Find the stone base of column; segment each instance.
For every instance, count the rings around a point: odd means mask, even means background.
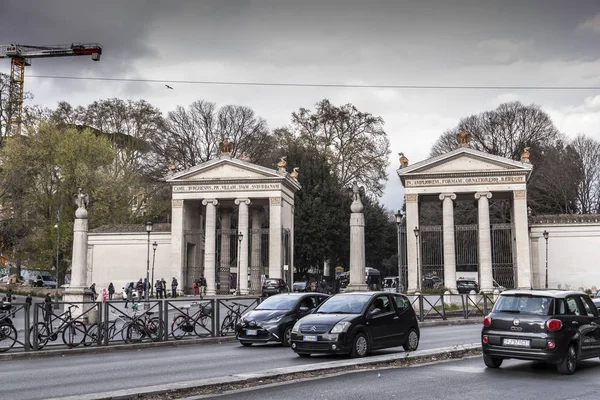
[[[364,292],[369,291],[368,285],[366,284],[349,284],[346,289],[346,292]]]
[[[207,289],[206,292],[206,296],[214,296],[216,295],[216,291],[213,289]]]
[[[97,322],[97,311],[93,310],[86,313],[89,309],[95,306],[92,304],[81,304],[84,302],[91,302],[91,290],[86,287],[69,287],[64,289],[63,294],[63,302],[70,303],[77,305],[80,308],[72,308],[72,314],[73,318],[77,318],[84,323],[88,323],[93,324]],[[65,311],[68,306],[65,304]]]
[[[493,294],[494,290],[493,286],[492,288],[480,288],[479,292],[478,294],[482,292],[486,294]],[[531,289],[529,288],[524,288],[527,289]]]

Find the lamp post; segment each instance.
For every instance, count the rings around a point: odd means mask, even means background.
[[[243,234],[242,232],[238,232],[238,244],[237,265],[237,269],[236,290],[236,295],[240,296],[240,292],[241,266],[240,256],[241,254],[241,245],[243,238]]]
[[[154,276],[155,259],[155,255],[158,245],[156,241],[152,244],[153,250],[152,270],[152,278],[150,282],[149,282],[151,294],[151,296],[154,296],[153,288]]]
[[[60,225],[59,227],[60,219],[60,212],[57,212],[56,219],[56,223],[54,227],[57,231],[57,235],[56,256],[56,277],[55,298],[55,302],[58,302],[59,270],[59,261],[60,229]]]
[[[401,253],[402,248],[401,247],[401,228],[404,217],[401,210],[399,210],[395,215],[397,227],[397,247],[398,269],[398,280],[396,290],[397,294],[401,292],[400,288],[401,284],[404,288],[403,282],[402,265],[403,256]]]
[[[147,268],[146,281],[147,283],[144,295],[145,297],[145,307],[144,307],[146,310],[150,308],[148,292],[148,286],[150,285],[149,278],[150,280],[149,271],[149,266],[150,262],[149,258],[150,252],[150,232],[151,234],[153,227],[153,223],[149,220],[145,222],[145,227],[148,235],[147,236]]]
[[[545,287],[547,290],[548,286],[548,244],[549,232],[548,232],[545,230],[544,229],[543,236],[545,240],[546,247],[545,255],[546,253],[545,260]]]
[[[417,275],[418,283],[417,288],[420,293],[421,289],[421,274],[419,262],[419,235],[420,231],[418,227],[415,227],[413,231],[414,231],[415,236],[416,240],[416,255],[417,271]]]

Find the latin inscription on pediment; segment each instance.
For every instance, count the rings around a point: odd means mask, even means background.
[[[526,176],[502,176],[498,177],[491,176],[487,177],[466,177],[446,178],[424,179],[406,179],[406,187],[438,186],[459,185],[493,184],[522,183],[526,182]]]
[[[196,185],[183,185],[173,186],[173,192],[184,192],[188,193],[211,192],[241,191],[260,191],[281,190],[283,186],[279,183],[259,183],[255,184],[218,184]]]

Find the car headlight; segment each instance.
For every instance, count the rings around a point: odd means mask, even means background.
[[[272,324],[277,323],[282,320],[283,316],[283,315],[267,320],[264,321],[264,324]]]
[[[241,323],[245,323],[246,321],[246,315],[242,315],[239,320]]]
[[[334,334],[339,333],[345,332],[348,328],[350,325],[350,323],[348,322],[339,322],[331,329],[330,333]]]
[[[299,321],[297,322],[296,322],[292,329],[292,333],[298,333],[300,329],[300,321]]]

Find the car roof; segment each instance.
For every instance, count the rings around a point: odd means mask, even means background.
[[[311,295],[328,296],[328,295],[322,293],[314,292],[306,292],[302,293],[283,293],[270,296],[269,297],[269,298],[273,297],[288,296],[295,297],[299,297]]]
[[[511,295],[522,295],[543,296],[559,298],[564,298],[570,295],[583,295],[588,296],[584,293],[579,291],[566,290],[552,289],[533,289],[529,290],[508,290],[501,293],[502,296]]]
[[[395,294],[390,292],[382,291],[367,291],[369,292],[362,291],[358,291],[356,292],[347,292],[336,294],[336,296],[351,296],[366,295],[373,296],[381,294],[387,294],[385,295],[391,294]]]

